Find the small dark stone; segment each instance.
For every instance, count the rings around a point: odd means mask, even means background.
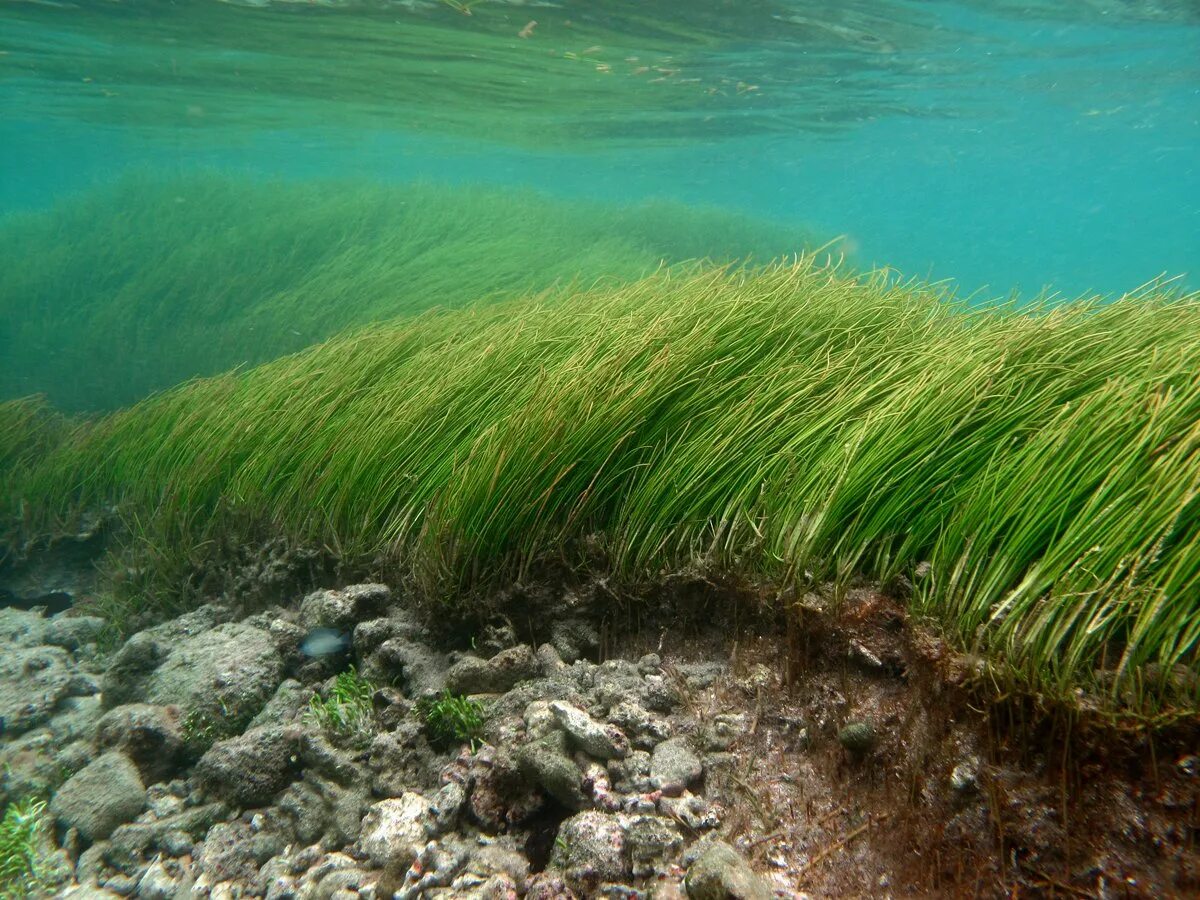
[[[868,753],[877,745],[877,735],[875,729],[868,721],[854,721],[846,724],[838,733],[838,739],[842,746],[853,754],[860,755]]]

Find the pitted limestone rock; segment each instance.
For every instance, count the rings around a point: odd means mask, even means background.
[[[623,732],[614,725],[598,722],[583,711],[565,702],[557,701],[550,703],[549,708],[571,740],[573,745],[589,755],[602,760],[625,757],[629,751],[629,742]]]

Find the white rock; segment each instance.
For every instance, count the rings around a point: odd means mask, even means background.
[[[373,805],[363,820],[360,846],[375,865],[382,867],[397,856],[415,856],[425,844],[428,836],[427,826],[431,824],[433,817],[430,803],[423,796],[406,791],[401,797],[382,801]]]

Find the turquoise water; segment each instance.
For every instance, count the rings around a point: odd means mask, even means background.
[[[184,173],[200,168],[305,179],[330,175],[530,186],[555,195],[625,201],[666,197],[762,215],[845,236],[858,262],[891,266],[909,275],[956,279],[966,292],[1124,292],[1165,273],[1196,287],[1200,261],[1200,11],[1193,2],[853,2],[664,3],[477,3],[465,14],[448,3],[194,3],[71,4],[7,2],[0,6],[0,210],[35,208],[134,168]]]

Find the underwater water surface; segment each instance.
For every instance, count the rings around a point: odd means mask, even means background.
[[[841,3],[782,0],[671,2],[368,0],[340,2],[7,2],[0,7],[0,210],[36,208],[134,169],[187,173],[201,168],[300,180],[352,175],[374,180],[529,186],[548,194],[632,203],[647,198],[670,198],[764,216],[841,236],[859,263],[892,266],[908,275],[954,278],[967,292],[1124,292],[1164,273],[1194,285],[1200,242],[1200,10],[1188,0],[1070,0],[1066,2],[857,0]]]

